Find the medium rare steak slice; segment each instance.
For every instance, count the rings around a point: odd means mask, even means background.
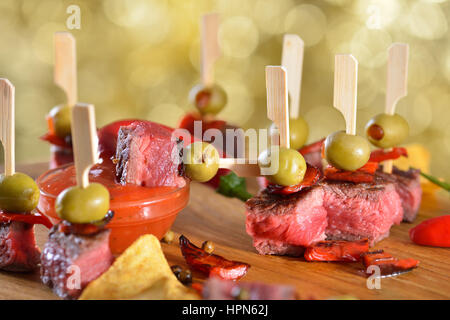
[[[181,187],[185,185],[186,181],[180,174],[179,169],[181,161],[181,153],[182,143],[172,135],[171,129],[153,122],[145,121],[136,121],[130,125],[120,128],[118,136],[116,155],[116,175],[119,181],[123,184],[129,183],[148,187],[167,186],[176,186]]]
[[[321,183],[324,193],[323,204],[327,212],[328,225],[326,231],[327,238],[337,240],[350,240],[350,241],[368,238],[371,246],[389,235],[389,231],[392,225],[401,223],[403,215],[403,211],[400,198],[395,189],[395,185],[378,178],[372,183],[360,183],[325,181]]]
[[[246,202],[246,229],[248,234],[253,237],[254,245],[257,251],[261,254],[292,255],[297,256],[303,253],[303,247],[324,239],[326,226],[327,226],[326,211],[323,205],[323,200],[324,194],[322,188],[318,187],[314,187],[308,190],[290,195],[275,195],[263,191],[257,196],[250,199]]]
[[[202,292],[203,298],[207,300],[294,300],[296,296],[295,288],[293,286],[285,285],[267,284],[254,282],[238,282],[227,280],[222,280],[216,277],[211,277],[204,284]]]
[[[105,229],[94,235],[84,236],[62,233],[57,230],[58,226],[54,226],[49,233],[49,239],[45,245],[41,257],[41,279],[44,284],[52,288],[55,294],[64,299],[77,299],[85,287],[108,269],[114,260],[110,250],[109,243],[110,230]]]
[[[403,211],[403,221],[409,222],[413,222],[417,215],[420,206],[422,195],[422,191],[420,181],[420,171],[416,169],[410,169],[407,171],[403,171],[395,167],[394,166],[392,174],[388,174],[381,171],[377,171],[377,175],[383,179],[387,181],[392,182],[395,186],[395,188],[400,197],[402,203]]]
[[[13,221],[8,223],[0,223],[0,269],[2,270],[16,272],[28,272],[37,268],[40,261],[40,251],[35,242],[34,229],[34,225],[23,222]]]

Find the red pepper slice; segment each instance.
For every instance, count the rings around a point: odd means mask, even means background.
[[[47,133],[40,137],[40,139],[48,142],[53,145],[72,150],[72,146],[66,142],[66,140],[54,134],[50,133]]]
[[[203,290],[203,286],[205,286],[201,283],[197,282],[191,284],[191,288],[195,290],[200,296],[202,296]]]
[[[376,162],[378,163],[387,160],[393,160],[398,158],[402,156],[407,157],[408,157],[408,154],[406,149],[402,147],[395,147],[390,150],[391,151],[386,151],[383,149],[379,149],[372,151],[370,157],[369,162]]]
[[[250,266],[249,264],[241,262],[228,260],[221,256],[207,253],[203,249],[199,248],[193,244],[185,237],[182,234],[179,239],[180,247],[182,253],[188,265],[193,269],[203,273],[209,276],[217,276],[226,280],[237,280],[243,277],[247,273]]]
[[[4,212],[0,210],[0,223],[8,223],[12,221],[25,222],[23,223],[34,224],[41,224],[45,226],[49,229],[53,227],[53,225],[47,217],[39,213],[10,213]]]
[[[389,254],[384,252],[383,250],[378,250],[380,251],[369,252],[362,254],[363,263],[366,269],[366,274],[372,274],[372,272],[368,272],[367,268],[372,265],[377,265],[380,269],[380,277],[386,277],[395,276],[410,271],[418,266],[419,261],[414,259],[409,258],[405,259],[398,259]]]
[[[307,261],[329,261],[352,262],[356,262],[361,260],[361,254],[369,251],[369,244],[368,239],[364,239],[357,241],[339,241],[335,240],[327,241],[322,241],[317,243],[310,247],[307,247],[305,251],[304,256]]]
[[[327,166],[324,171],[324,175],[328,180],[345,181],[357,183],[366,182],[372,182],[374,178],[374,174],[378,167],[378,162],[368,162],[362,167],[355,171],[347,171],[338,169],[330,165]]]
[[[441,247],[450,247],[450,215],[445,215],[433,218],[424,221],[415,227],[409,230],[409,234],[412,241],[417,244],[421,245]]]
[[[320,152],[322,148],[325,138],[322,139],[318,141],[302,147],[299,151],[302,155],[304,155],[315,152]]]
[[[321,171],[317,168],[307,163],[307,169],[304,176],[303,180],[300,184],[292,186],[283,186],[269,183],[267,186],[267,190],[269,193],[286,195],[298,192],[306,188],[308,188],[318,183],[322,177]]]
[[[109,210],[105,217],[101,220],[96,222],[88,223],[72,223],[65,220],[61,221],[58,225],[58,231],[62,233],[68,234],[81,235],[92,235],[97,233],[104,229],[106,225],[110,222],[114,215],[113,211]]]

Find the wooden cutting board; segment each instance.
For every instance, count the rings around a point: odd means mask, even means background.
[[[215,252],[230,259],[243,261],[250,264],[251,268],[242,281],[259,281],[269,283],[290,284],[296,287],[300,298],[305,299],[311,298],[322,299],[343,295],[351,295],[360,299],[450,299],[450,249],[418,246],[411,242],[408,235],[408,230],[425,219],[436,216],[450,213],[450,198],[448,194],[432,188],[433,192],[425,190],[422,204],[418,218],[413,224],[402,224],[391,229],[391,236],[376,245],[376,249],[383,249],[399,258],[413,258],[421,261],[419,268],[407,274],[381,280],[381,289],[367,289],[366,278],[362,273],[362,265],[358,263],[339,263],[307,262],[301,258],[266,256],[258,255],[252,245],[252,239],[245,233],[245,216],[243,203],[239,200],[226,198],[216,193],[209,187],[194,183],[191,187],[191,196],[189,205],[179,215],[172,229],[178,234],[182,233],[199,246],[205,240],[212,240],[216,248]],[[38,272],[28,275],[0,272],[0,299],[57,299],[50,290],[40,283]],[[171,244],[163,244],[163,249],[170,264],[185,265],[176,241]],[[23,165],[19,170],[35,177],[46,170],[48,164]],[[44,227],[37,226],[37,239],[40,246],[46,241],[47,231]],[[256,192],[256,183],[250,179],[249,184],[250,191]]]

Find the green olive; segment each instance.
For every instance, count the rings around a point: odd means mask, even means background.
[[[409,131],[409,126],[406,120],[401,116],[397,114],[391,115],[383,113],[376,116],[370,120],[367,124],[365,129],[368,138],[371,143],[376,146],[382,148],[391,148],[401,143],[408,137]]]
[[[214,84],[210,86],[205,86],[202,84],[198,84],[191,89],[189,96],[190,103],[194,105],[202,114],[217,114],[223,109],[227,102],[227,96],[223,88],[218,85]]]
[[[58,137],[64,138],[71,135],[71,117],[72,108],[67,105],[58,105],[51,109],[48,115],[53,121],[54,132]]]
[[[200,182],[205,182],[213,178],[216,174],[218,170],[219,166],[219,154],[216,148],[210,144],[203,142],[198,141],[193,143],[185,148],[183,154],[183,159],[185,166],[185,171],[187,176],[191,179]]]
[[[365,138],[355,135],[351,135],[347,134],[343,131],[338,131],[326,137],[325,144],[325,155],[328,162],[336,168],[349,171],[354,171],[365,165],[369,159],[370,155],[370,146],[368,142]]]
[[[301,148],[306,142],[309,134],[309,127],[306,121],[301,117],[294,119],[290,118],[289,122],[290,144],[290,148],[297,150]],[[277,127],[273,122],[269,129],[270,136],[274,135],[276,131]]]
[[[40,194],[39,189],[35,182],[32,178],[25,174],[18,172],[10,176],[0,175],[0,208],[9,212],[30,212],[37,206]]]
[[[55,208],[56,212],[60,218],[68,221],[72,223],[89,223],[102,220],[106,215],[109,209],[110,197],[108,189],[101,184],[97,183],[91,183],[85,189],[77,186],[70,187],[61,192],[56,199]]]
[[[307,168],[305,160],[301,154],[296,150],[280,147],[278,154],[278,170],[272,175],[267,176],[268,180],[273,183],[284,186],[289,186],[296,185],[302,182]],[[258,159],[258,162],[261,167],[266,167],[270,165],[272,160],[276,155],[272,154],[267,150],[261,154]]]

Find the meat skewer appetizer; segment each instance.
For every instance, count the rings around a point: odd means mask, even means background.
[[[0,111],[1,115],[0,130],[0,139],[4,147],[5,173],[0,175],[0,270],[19,272],[27,272],[32,271],[38,267],[40,260],[40,251],[36,244],[34,232],[34,224],[42,224],[48,227],[53,226],[46,218],[33,212],[38,203],[39,197],[39,190],[34,180],[27,175],[19,172],[15,172],[15,112],[14,99],[15,87],[6,79],[0,79]]]
[[[393,184],[376,178],[375,173],[378,164],[368,163],[370,155],[370,148],[366,139],[355,135],[356,105],[357,63],[352,55],[336,55],[335,92],[334,106],[343,112],[347,125],[346,132],[337,132],[327,136],[324,153],[329,164],[325,171],[324,180],[316,179],[317,175],[305,175],[302,184],[308,186],[303,188],[293,187],[294,181],[289,180],[299,169],[285,172],[281,179],[273,182],[287,185],[284,187],[269,185],[257,196],[247,201],[246,205],[247,213],[246,230],[253,238],[257,251],[262,254],[301,255],[306,247],[324,239],[345,240],[358,240],[368,238],[371,245],[387,236],[392,225],[400,223],[402,214],[400,199]],[[312,173],[311,165],[305,165]]]
[[[223,88],[214,81],[214,65],[221,54],[218,42],[219,16],[216,12],[203,15],[201,23],[201,83],[193,87],[189,93],[189,102],[198,110],[184,116],[177,128],[188,130],[194,139],[213,143],[216,148],[222,157],[238,157],[242,156],[243,151],[239,149],[238,138],[234,137],[235,150],[226,150],[231,154],[226,154],[225,147],[227,144],[227,138],[226,131],[229,129],[237,129],[239,128],[224,121],[216,118],[216,116],[227,104],[227,95]],[[218,188],[220,183],[220,177],[229,174],[231,171],[225,168],[221,168],[213,179],[209,180],[206,184],[214,188]],[[203,135],[210,129],[217,129],[222,133],[223,139],[217,138],[213,141]],[[201,124],[201,130],[195,130],[195,124]]]
[[[65,164],[73,162],[73,157],[71,135],[71,109],[78,100],[77,91],[76,53],[75,39],[69,32],[56,32],[54,37],[55,51],[54,82],[65,92],[67,99],[65,104],[54,106],[47,116],[48,132],[41,139],[48,141],[51,145],[51,153],[50,168],[54,168]]]
[[[377,175],[382,178],[393,183],[402,201],[403,211],[403,220],[409,222],[414,221],[419,209],[421,201],[422,193],[420,182],[420,171],[416,169],[411,169],[408,171],[403,171],[393,167],[392,159],[407,155],[406,149],[395,147],[407,138],[409,131],[409,127],[407,121],[398,114],[394,113],[398,101],[403,97],[407,95],[407,81],[408,59],[409,45],[401,43],[396,43],[391,45],[388,51],[388,60],[387,83],[385,113],[379,114],[370,120],[366,126],[366,133],[369,140],[375,147],[384,148],[372,152],[371,158],[379,162],[383,161],[382,171],[378,170]]]
[[[89,170],[98,160],[96,131],[93,105],[77,104],[72,109],[72,133],[75,156],[75,164],[77,185],[66,189],[59,194],[56,200],[55,209],[62,221],[53,227],[41,256],[41,276],[42,282],[52,288],[59,297],[66,299],[76,299],[81,293],[83,288],[109,268],[112,262],[113,258],[109,245],[110,230],[105,227],[114,214],[109,210],[110,196],[107,188],[100,183],[89,183]]]

